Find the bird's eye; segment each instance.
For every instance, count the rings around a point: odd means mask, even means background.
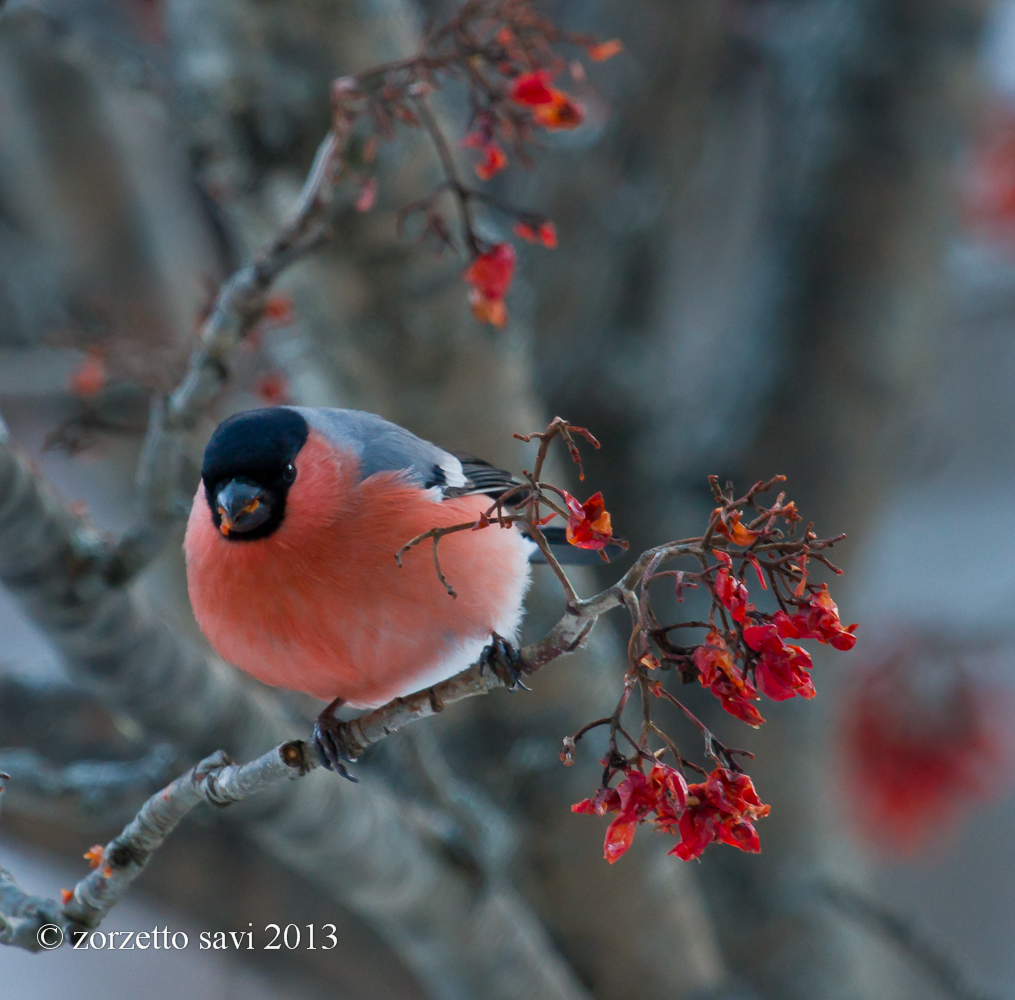
[[[296,480],[297,472],[295,465],[289,462],[283,469],[282,477],[285,482],[290,484]]]

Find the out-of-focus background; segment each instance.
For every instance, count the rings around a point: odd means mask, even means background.
[[[818,1000],[963,995],[906,952],[897,938],[914,935],[964,976],[971,996],[1015,998],[1013,628],[1015,524],[1015,3],[955,0],[562,0],[546,8],[568,28],[624,40],[625,52],[567,85],[587,106],[585,125],[548,138],[533,170],[511,168],[492,189],[555,220],[559,248],[523,248],[505,330],[478,325],[468,314],[458,261],[397,237],[393,213],[436,177],[429,148],[410,134],[381,149],[377,207],[341,213],[333,242],[281,281],[293,315],[263,324],[234,357],[228,388],[192,440],[193,484],[206,435],[229,411],[281,401],[371,409],[439,442],[517,469],[532,455],[511,438],[559,413],[600,437],[581,489],[604,490],[616,529],[633,548],[700,533],[710,511],[709,472],[746,484],[776,472],[820,535],[847,531],[836,592],[844,622],[861,622],[856,650],[816,657],[816,700],[766,706],[767,725],[754,733],[691,694],[720,737],[758,754],[750,770],[773,815],[760,824],[760,857],[717,846],[686,866],[647,832],[616,866],[600,860],[603,825],[568,810],[597,783],[596,743],[566,772],[557,757],[561,737],[608,709],[624,663],[607,629],[585,652],[535,678],[533,694],[476,699],[370,753],[344,805],[386,815],[421,850],[434,903],[385,898],[342,866],[382,867],[369,842],[328,846],[329,812],[279,838],[205,811],[185,823],[105,925],[112,930],[165,926],[190,934],[185,951],[34,955],[0,949],[0,996],[20,999],[219,998],[557,997]],[[450,0],[8,0],[0,13],[0,410],[13,438],[67,503],[81,503],[98,529],[120,534],[134,519],[133,474],[152,399],[180,380],[199,320],[220,282],[284,223],[329,117],[329,80],[411,52],[424,22],[454,10]],[[117,813],[10,792],[0,828],[0,860],[28,890],[52,896],[85,873],[82,850],[113,835],[145,794],[192,759],[166,765],[155,734],[70,681],[62,657],[10,596],[0,591],[0,746],[33,749],[59,763],[87,757],[143,761],[133,798]],[[185,599],[179,533],[133,590],[182,643],[202,643]],[[199,950],[199,933],[269,925],[336,925],[334,950]],[[538,569],[527,627],[536,636],[560,611],[560,598]],[[524,965],[474,961],[504,945],[490,899],[524,941]],[[618,571],[608,567],[580,579],[585,593]],[[443,112],[461,126],[463,111],[452,87]],[[452,932],[475,912],[474,938]]]

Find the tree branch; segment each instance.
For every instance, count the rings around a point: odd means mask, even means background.
[[[67,921],[89,928],[96,927],[144,869],[153,854],[188,813],[201,801],[218,806],[226,806],[304,773],[302,747],[297,744],[287,743],[244,765],[233,765],[222,751],[216,752],[147,800],[137,815],[119,836],[106,845],[94,870],[76,885],[72,897],[62,908]]]
[[[282,781],[303,774],[301,745],[285,744],[245,765],[233,765],[220,750],[149,798],[123,832],[104,847],[101,856],[93,858],[93,871],[78,883],[62,906],[51,900],[40,900],[22,893],[7,872],[0,876],[0,919],[11,930],[7,941],[0,930],[0,942],[35,951],[40,950],[39,932],[44,922],[58,925],[69,939],[75,930],[96,928],[146,866],[151,857],[180,822],[200,801],[223,807]]]

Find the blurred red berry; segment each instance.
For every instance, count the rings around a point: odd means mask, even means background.
[[[371,177],[364,182],[354,203],[354,209],[358,212],[365,212],[370,210],[374,205],[376,201],[379,186],[376,178]]]
[[[257,396],[269,405],[283,405],[290,399],[288,382],[284,375],[278,372],[269,372],[264,374],[258,379],[255,389]]]
[[[294,308],[292,300],[287,294],[276,294],[269,297],[265,303],[262,313],[262,320],[269,324],[277,326],[285,326],[293,323],[294,313]]]
[[[493,130],[488,117],[479,121],[479,126],[460,141],[461,146],[478,150],[483,153],[483,159],[475,168],[476,174],[483,180],[489,180],[507,166],[508,159],[505,153],[493,140]]]
[[[844,769],[850,813],[861,834],[880,849],[904,854],[912,853],[969,812],[976,802],[995,798],[1012,786],[1015,743],[1011,721],[1013,697],[972,672],[957,656],[942,655],[939,644],[923,648],[916,642],[896,650],[889,659],[868,664],[857,681],[851,696],[844,701],[841,728]]]
[[[515,102],[532,108],[534,117],[538,124],[549,130],[574,128],[581,124],[584,119],[584,111],[581,105],[567,94],[549,86],[551,75],[543,70],[521,75],[516,78],[511,88],[510,97]]]
[[[504,298],[512,282],[516,260],[516,253],[512,244],[502,243],[494,246],[488,251],[478,256],[466,270],[463,276],[466,282],[471,285],[469,301],[475,319],[500,327],[507,323],[507,313]]]
[[[557,244],[557,233],[553,222],[548,220],[540,223],[535,227],[522,222],[517,223],[514,228],[514,233],[528,242],[540,244],[547,248],[555,248]]]
[[[535,71],[518,76],[513,82],[510,92],[510,98],[517,103],[532,107],[553,104],[555,91],[548,86],[552,75],[544,71]]]
[[[600,62],[610,59],[624,50],[624,44],[618,39],[613,39],[590,46],[587,51],[590,58],[594,61]]]
[[[500,147],[495,144],[491,143],[484,148],[484,158],[475,168],[476,174],[483,180],[489,180],[507,166],[508,160],[506,155]]]
[[[1011,237],[1015,234],[1015,141],[1015,115],[1009,110],[992,115],[972,154],[969,170],[964,180],[965,207],[970,221],[988,232]]]
[[[103,356],[98,350],[92,350],[69,377],[68,388],[71,393],[83,399],[89,399],[97,395],[106,385],[108,376]]]
[[[572,129],[578,127],[584,120],[585,115],[584,108],[566,93],[559,91],[553,91],[554,98],[552,103],[534,108],[533,113],[535,121],[548,130]]]

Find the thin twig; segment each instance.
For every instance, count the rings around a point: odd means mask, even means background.
[[[470,253],[476,255],[482,252],[475,233],[472,220],[469,193],[463,184],[450,146],[447,139],[431,111],[424,97],[415,98],[414,104],[425,129],[433,142],[447,180],[446,186],[454,195],[461,219],[463,242]]]
[[[530,522],[527,528],[528,533],[537,544],[547,563],[556,575],[564,590],[568,608],[575,607],[580,600],[574,588],[542,532],[536,525]]]

